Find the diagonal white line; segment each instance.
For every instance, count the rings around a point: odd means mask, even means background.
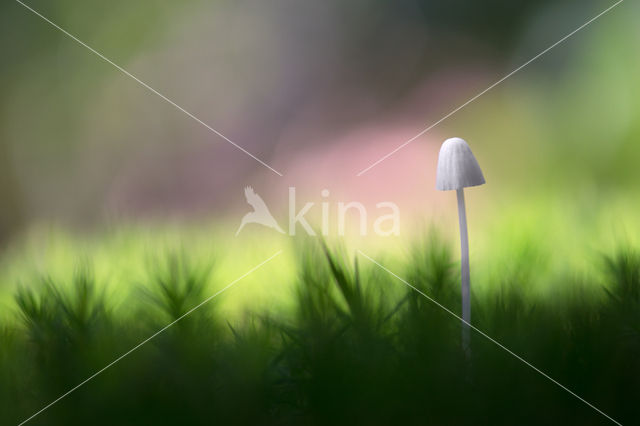
[[[20,0],[15,1],[30,11],[93,53],[126,75],[182,112],[244,153],[252,158],[278,175],[282,176],[284,175],[239,145],[234,142],[223,134],[182,107],[120,66],[64,29],[47,18]]]
[[[87,378],[83,381],[66,392],[20,423],[18,426],[25,424],[67,396],[100,374],[160,334],[211,300],[231,287],[235,284],[261,267],[282,253],[281,249],[270,257],[252,268],[239,277],[234,280],[223,288],[207,298],[203,301],[170,323],[123,354]]]
[[[625,0],[620,0],[598,14],[535,56],[488,87],[429,126],[382,157],[355,175],[360,176],[391,156],[447,119],[486,93],[512,76],[519,71],[545,54],[605,14]]]
[[[532,369],[584,403],[617,425],[622,426],[619,422],[615,420],[601,410],[566,387],[512,351],[494,339],[453,312],[393,272],[360,250],[357,250],[358,253],[405,284],[454,317],[499,347]]]

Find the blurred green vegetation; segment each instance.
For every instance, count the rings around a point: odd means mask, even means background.
[[[263,307],[228,320],[219,310],[231,297],[226,294],[211,301],[34,419],[32,424],[209,424],[213,421],[225,424],[495,424],[604,423],[606,419],[478,334],[472,333],[471,354],[467,359],[459,344],[460,322],[364,258],[353,259],[340,250],[307,243],[297,256],[292,309],[284,311]],[[11,318],[2,320],[0,352],[0,421],[10,424],[23,420],[207,297],[215,264],[191,260],[185,251],[155,258],[147,267],[146,280],[120,303],[113,302],[86,263],[62,279],[43,278],[39,284],[20,287],[15,294]],[[528,292],[536,273],[535,257],[523,257],[515,270],[505,270],[498,283],[483,291],[473,291],[473,324],[623,424],[632,424],[640,414],[636,403],[640,390],[640,252],[631,248],[621,248],[598,258],[598,275],[555,277],[564,290],[550,298]],[[450,249],[441,237],[431,233],[413,247],[411,259],[395,272],[454,312],[459,312],[458,268]],[[272,265],[257,273],[264,285],[274,285],[272,271],[280,266]]]

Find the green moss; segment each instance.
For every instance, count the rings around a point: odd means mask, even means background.
[[[480,335],[472,332],[471,355],[466,357],[460,346],[460,321],[362,257],[356,261],[343,251],[307,242],[299,252],[291,309],[253,308],[228,319],[220,308],[227,299],[217,298],[180,321],[35,418],[33,424],[172,424],[176,422],[188,424],[367,424],[479,424],[601,423],[605,418]],[[135,289],[113,302],[86,262],[65,280],[45,278],[32,285],[19,287],[12,303],[15,314],[0,327],[0,422],[17,424],[204,300],[216,285],[216,263],[193,261],[185,250],[147,260],[142,281],[131,284]],[[600,259],[599,274],[585,274],[581,279],[556,277],[565,284],[552,297],[528,290],[536,279],[535,262],[523,255],[514,265],[507,265],[499,282],[473,295],[473,324],[617,420],[626,423],[638,418],[637,397],[640,391],[640,255],[633,249],[620,249]],[[431,234],[415,245],[409,261],[396,272],[416,287],[457,313],[459,309],[458,271],[453,253],[444,240]],[[264,285],[272,284],[266,276],[258,274]]]

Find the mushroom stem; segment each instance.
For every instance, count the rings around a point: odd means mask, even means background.
[[[461,285],[462,307],[462,318],[464,322],[462,326],[462,347],[468,354],[469,348],[469,328],[471,308],[470,305],[470,278],[469,255],[469,249],[464,192],[462,187],[457,190],[457,200],[459,220],[461,251]]]
[[[462,347],[468,357],[470,352],[470,291],[469,252],[465,205],[463,188],[468,187],[482,185],[486,183],[481,170],[467,143],[461,138],[449,138],[442,144],[438,158],[436,181],[436,189],[444,191],[456,189],[457,194],[461,247],[461,285],[462,307]]]

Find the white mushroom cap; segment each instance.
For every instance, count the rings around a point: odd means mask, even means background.
[[[461,138],[454,137],[446,140],[441,147],[439,154],[437,167],[436,186],[436,190],[456,190],[466,187],[482,185],[486,182],[477,161],[467,143]]]

